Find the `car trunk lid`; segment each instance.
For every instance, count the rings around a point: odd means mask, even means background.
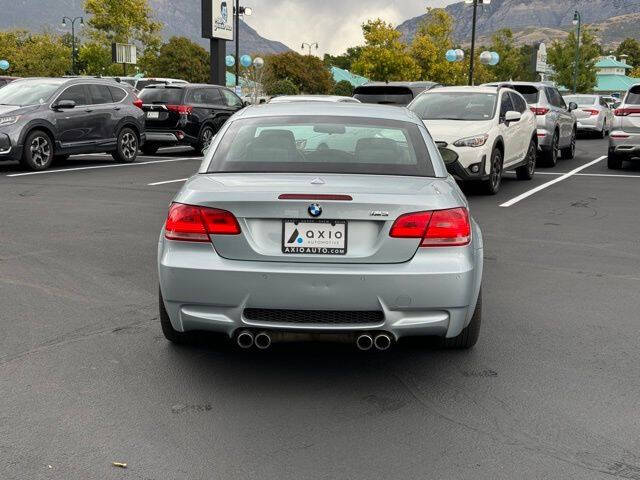
[[[190,107],[183,105],[184,89],[180,87],[164,86],[152,86],[144,89],[139,96],[143,103],[142,108],[146,113],[146,125],[148,129],[170,129],[177,128],[184,116],[188,115]]]

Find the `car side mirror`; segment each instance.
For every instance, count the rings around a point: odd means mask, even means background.
[[[523,115],[519,112],[515,111],[507,111],[504,117],[504,123],[508,125],[513,122],[518,122],[521,120],[522,116]]]
[[[71,100],[61,100],[54,105],[53,108],[61,110],[64,109],[71,109],[75,108],[76,104],[75,101]]]
[[[568,106],[568,111],[570,111],[570,112],[575,110],[579,107],[578,106],[575,102],[570,102]]]
[[[245,100],[245,101],[242,102],[243,106],[243,107],[247,107],[251,105],[251,102]]]

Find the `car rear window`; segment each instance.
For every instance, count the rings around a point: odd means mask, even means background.
[[[589,96],[579,95],[575,96],[571,95],[569,96],[565,96],[564,99],[566,103],[572,102],[576,103],[579,107],[586,106],[590,106],[595,105],[598,101],[598,96]]]
[[[509,88],[515,90],[522,95],[528,104],[534,104],[538,102],[539,98],[539,90],[535,86],[525,85],[515,85]]]
[[[354,94],[354,98],[358,99],[362,103],[386,104],[397,105],[408,105],[413,99],[413,93],[411,89],[407,87],[395,86],[365,86],[361,87],[357,87]]]
[[[625,99],[625,103],[628,104],[636,105],[640,105],[640,86],[633,86],[629,91]]]
[[[168,88],[162,87],[160,88],[147,88],[140,92],[139,97],[146,104],[182,104],[183,90],[182,88]]]
[[[233,122],[225,132],[210,162],[209,173],[227,172],[239,173],[329,173],[428,176],[434,176],[434,170],[425,141],[417,125],[410,122],[354,117],[306,116],[283,116],[240,119]]]

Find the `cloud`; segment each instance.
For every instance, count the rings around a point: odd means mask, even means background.
[[[361,24],[368,19],[379,17],[396,25],[410,18],[423,14],[427,7],[439,7],[453,2],[454,0],[304,0],[243,0],[253,8],[253,15],[245,20],[261,35],[269,39],[281,41],[294,50],[301,52],[301,45],[304,41],[308,43],[319,42],[319,48],[316,53],[320,55],[325,53],[338,54],[342,53],[349,47],[363,43]]]

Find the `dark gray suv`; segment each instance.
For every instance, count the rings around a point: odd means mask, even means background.
[[[48,168],[55,159],[64,159],[73,154],[109,152],[117,162],[132,162],[136,160],[139,146],[145,141],[145,115],[142,109],[142,104],[131,88],[111,80],[83,78],[30,78],[15,81],[0,89],[0,160],[19,160],[24,167],[31,170],[43,170]]]

